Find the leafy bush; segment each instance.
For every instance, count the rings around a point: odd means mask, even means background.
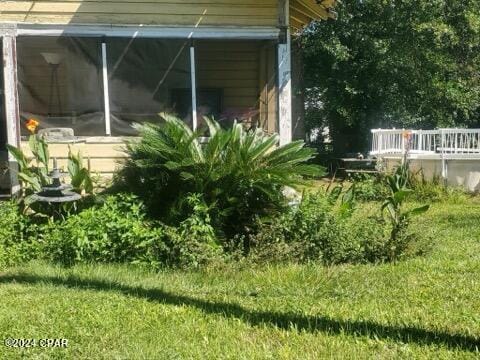
[[[431,180],[426,180],[420,170],[418,173],[409,173],[407,184],[413,191],[406,197],[410,200],[422,202],[445,202],[445,201],[461,203],[466,201],[471,196],[463,189],[459,187],[448,187],[442,184],[440,178],[435,178]],[[354,174],[349,179],[355,186],[355,198],[359,201],[383,201],[391,193],[384,176],[374,176],[366,174]]]
[[[368,213],[360,209],[345,212],[339,204],[332,202],[330,194],[321,191],[313,194],[305,194],[303,199],[298,208],[293,208],[281,216],[262,223],[261,229],[255,237],[253,255],[257,261],[296,261],[300,262],[313,261],[319,261],[328,264],[351,262],[383,261],[385,257],[385,245],[388,237],[385,227],[371,211]]]
[[[180,223],[179,228],[171,228],[172,239],[174,239],[172,248],[174,252],[173,258],[176,259],[176,266],[185,267],[197,267],[211,262],[221,258],[223,254],[223,250],[219,243],[212,226],[208,208],[199,194],[193,194],[187,198],[187,203],[191,209],[189,217]]]
[[[41,244],[37,239],[35,235],[37,226],[31,222],[29,218],[21,213],[18,204],[11,202],[0,202],[0,267],[20,263],[37,257],[41,250]]]
[[[386,187],[382,177],[380,176],[374,176],[366,174],[352,174],[349,180],[355,185],[355,195],[357,200],[362,201],[379,201],[383,199],[388,193],[388,188]]]
[[[418,176],[412,178],[411,182],[409,184],[413,191],[408,197],[414,201],[425,202],[440,202],[461,203],[467,201],[472,195],[468,193],[465,189],[461,187],[445,186],[439,178],[435,178],[430,181]]]
[[[89,170],[84,165],[83,159],[82,155],[80,151],[75,155],[69,146],[68,161],[67,167],[70,178],[70,183],[74,191],[80,194],[83,192],[87,194],[92,194],[94,190],[94,186],[93,179],[91,175]]]
[[[62,222],[50,222],[49,226],[44,230],[43,239],[45,244],[44,257],[68,265],[79,262],[116,262],[140,264],[152,269],[157,269],[163,266],[198,266],[219,255],[211,227],[203,209],[196,204],[192,216],[184,221],[178,229],[151,222],[146,219],[143,204],[131,195],[108,196],[102,204],[94,206],[68,218]]]
[[[251,233],[251,227],[256,216],[261,216],[280,210],[285,204],[285,198],[281,191],[282,187],[289,186],[295,187],[303,182],[303,177],[321,175],[321,167],[305,164],[314,156],[314,150],[305,148],[303,142],[295,142],[277,148],[278,139],[276,135],[267,135],[261,130],[246,132],[240,124],[236,124],[230,129],[221,129],[218,123],[207,119],[209,135],[209,141],[202,145],[200,141],[200,132],[195,133],[179,119],[164,114],[167,123],[160,125],[147,124],[137,127],[142,137],[140,142],[131,142],[127,144],[127,152],[129,156],[125,166],[116,176],[117,188],[131,190],[144,201],[152,214],[169,223],[177,224],[189,216],[188,212],[183,211],[185,200],[192,194],[199,194],[209,209],[212,222],[217,230],[230,238],[237,234]]]

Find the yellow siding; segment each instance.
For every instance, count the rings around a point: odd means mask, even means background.
[[[278,0],[198,0],[194,1],[188,0],[94,0],[72,1],[43,0],[45,1],[0,1],[0,21],[7,21],[23,23],[62,24],[114,24],[137,25],[163,25],[204,26],[220,25],[229,26],[277,26],[278,16]]]
[[[126,155],[123,151],[123,143],[120,141],[116,143],[104,143],[100,142],[96,143],[83,143],[72,145],[70,143],[70,146],[75,153],[80,151],[84,159],[84,165],[90,164],[89,165],[91,171],[98,174],[103,177],[111,177],[126,156]],[[69,144],[51,143],[49,147],[51,162],[53,162],[53,158],[57,158],[58,167],[66,172],[67,168],[67,155],[68,157]],[[21,147],[28,156],[32,156],[27,142],[22,142]]]
[[[258,114],[249,120],[253,121],[260,120],[260,125],[269,132],[276,132],[276,97],[278,93],[276,85],[276,48],[274,44],[269,42],[233,41],[228,42],[222,41],[201,41],[196,43],[196,64],[197,88],[214,88],[222,89],[223,95],[222,111],[233,109],[242,111],[257,110]]]
[[[225,42],[199,42],[196,44],[197,88],[218,88],[223,89],[224,101],[223,108],[257,108],[259,96],[259,48],[262,43],[250,42]]]

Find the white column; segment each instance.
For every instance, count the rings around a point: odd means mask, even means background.
[[[105,131],[106,135],[111,135],[111,115],[110,111],[109,92],[108,72],[107,55],[107,49],[106,44],[104,41],[101,48],[102,50],[102,69],[103,79],[104,101],[105,123]]]
[[[7,143],[18,148],[20,144],[19,119],[18,97],[17,88],[17,76],[16,45],[16,39],[14,35],[5,35],[3,38],[3,51],[4,85],[5,114],[7,134]],[[18,168],[18,164],[13,156],[9,152],[8,159],[10,172],[11,192],[13,194],[20,192],[20,187],[17,175]]]
[[[292,140],[292,91],[291,68],[291,45],[290,30],[286,30],[286,43],[278,45],[278,67],[279,89],[279,115],[278,119],[279,123],[279,129],[280,145],[284,145],[290,143]]]
[[[191,95],[192,107],[192,128],[194,131],[197,130],[198,125],[197,110],[196,87],[196,78],[195,55],[195,50],[194,46],[190,46],[190,52],[191,74],[191,91],[192,97]]]

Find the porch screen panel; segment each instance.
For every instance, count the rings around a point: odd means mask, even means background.
[[[185,40],[165,39],[112,38],[107,40],[107,58],[109,78],[109,91],[111,114],[111,130],[113,136],[137,135],[136,130],[131,126],[136,123],[159,123],[163,121],[160,114],[164,112],[179,117],[187,123],[192,126],[192,109],[191,74],[189,42]]]
[[[40,123],[40,129],[57,128],[72,128],[75,136],[101,136],[105,134],[105,121],[102,79],[101,43],[98,38],[70,37],[17,37],[18,86],[21,123],[30,118],[36,118]],[[20,124],[22,135],[27,135],[28,131]]]
[[[265,41],[229,41],[204,40],[195,42],[196,59],[197,99],[197,109],[200,127],[204,116],[213,117],[219,121],[222,126],[229,127],[236,121],[243,124],[247,129],[261,127],[267,130],[269,109],[268,100],[268,85],[272,89],[276,87],[275,66],[275,61],[267,62],[263,54],[268,48],[275,49],[273,42]],[[274,122],[276,108],[273,103],[275,96],[273,91],[269,94],[272,99],[270,105],[271,117],[270,121]]]

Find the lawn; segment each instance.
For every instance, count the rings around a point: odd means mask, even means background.
[[[414,227],[432,238],[431,249],[423,256],[396,264],[324,267],[312,265],[271,266],[252,269],[245,266],[225,267],[197,272],[167,271],[155,274],[126,266],[79,266],[67,269],[38,262],[0,271],[0,338],[68,338],[68,348],[50,348],[10,349],[0,344],[0,358],[106,359],[219,358],[245,359],[394,358],[479,358],[480,351],[480,204],[468,201],[460,204],[435,203],[428,214],[416,220]]]

